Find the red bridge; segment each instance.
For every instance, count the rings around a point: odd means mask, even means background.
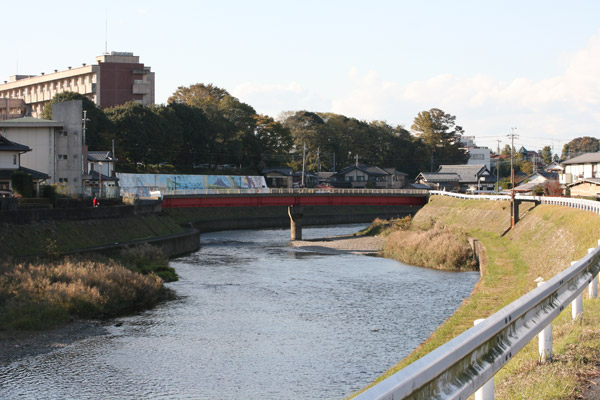
[[[261,191],[227,190],[217,192],[215,191],[195,191],[191,193],[184,191],[171,192],[164,195],[162,207],[167,208],[210,207],[226,207],[249,206],[261,207],[276,206],[347,206],[351,205],[388,206],[423,206],[427,201],[428,191],[424,190],[391,189],[387,190],[375,189],[337,189],[329,191],[321,191],[313,189],[299,189],[295,190],[283,189],[268,189]]]

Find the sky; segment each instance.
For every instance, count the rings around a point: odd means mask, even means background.
[[[563,145],[578,136],[600,137],[600,1],[509,1],[416,1],[340,0],[264,1],[177,1],[130,0],[93,2],[32,0],[25,3],[9,2],[2,4],[3,35],[0,41],[0,77],[2,81],[15,74],[37,74],[95,62],[95,57],[107,51],[131,51],[156,73],[156,103],[165,103],[178,87],[200,83],[213,84],[224,89],[259,112],[277,118],[282,112],[301,110],[336,113],[366,121],[380,120],[409,129],[420,111],[438,108],[456,117],[456,123],[480,145],[496,149],[509,143],[508,134],[516,127],[515,146],[537,151],[547,145],[560,154]]]

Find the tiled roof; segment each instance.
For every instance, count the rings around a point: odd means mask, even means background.
[[[600,152],[595,152],[593,153],[586,153],[581,155],[562,162],[563,165],[576,164],[593,163],[600,162]]]
[[[290,167],[275,167],[273,168],[266,168],[261,171],[262,174],[277,173],[279,173],[285,176],[291,176],[293,173],[293,169]]]
[[[31,149],[27,146],[23,145],[13,142],[2,136],[0,136],[0,151],[25,152],[31,151]]]
[[[49,179],[49,176],[44,173],[29,169],[30,168],[21,167],[17,170],[19,171],[26,172],[32,176],[33,180],[44,180]],[[7,169],[3,169],[1,170],[0,171],[0,179],[10,179],[12,175],[16,170]]]
[[[471,182],[477,182],[478,178],[482,170],[486,169],[486,166],[482,164],[478,165],[470,165],[465,164],[461,165],[441,165],[437,172],[440,173],[454,173],[458,175],[460,179],[458,180],[462,183]]]
[[[581,179],[566,186],[571,187],[579,184],[586,183],[590,183],[598,185],[600,185],[600,179],[598,178],[585,178]]]
[[[454,173],[441,173],[437,172],[439,173],[420,173],[419,175],[423,177],[423,179],[427,182],[459,182],[460,178],[458,174]]]
[[[113,158],[112,155],[111,151],[88,151],[87,156],[88,161],[99,162],[115,162],[119,160]]]

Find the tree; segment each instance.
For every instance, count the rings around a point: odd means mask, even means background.
[[[597,138],[591,137],[579,137],[572,140],[568,143],[563,146],[562,154],[562,158],[565,159],[572,158],[579,155],[586,153],[592,152],[596,152],[600,151],[600,142]]]
[[[544,146],[542,150],[541,155],[542,158],[544,163],[547,165],[551,163],[552,163],[552,151],[550,146]]]
[[[269,116],[263,115],[255,115],[255,129],[254,134],[259,144],[261,156],[260,169],[266,166],[278,166],[283,165],[288,161],[286,157],[293,145],[293,139],[290,130]]]
[[[462,145],[460,141],[460,137],[464,132],[463,128],[455,124],[456,117],[446,113],[439,109],[435,108],[426,111],[422,111],[415,118],[411,129],[425,145],[429,151],[431,160],[431,166],[434,171],[438,166],[444,164],[462,164],[467,162],[468,158],[468,153]]]
[[[114,138],[122,158],[127,160],[134,165],[139,162],[149,164],[160,163],[169,160],[169,153],[171,149],[168,145],[170,139],[161,129],[164,125],[160,116],[153,112],[150,108],[134,102],[128,102],[126,104],[109,108],[105,110],[107,116],[114,125],[115,131]]]

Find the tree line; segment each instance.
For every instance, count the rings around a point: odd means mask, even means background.
[[[304,152],[307,171],[337,171],[356,162],[388,168],[395,168],[413,177],[422,171],[435,171],[439,165],[467,163],[468,153],[459,142],[464,129],[456,124],[456,117],[436,108],[420,112],[414,119],[411,133],[401,125],[391,125],[383,121],[364,121],[338,114],[303,111],[284,112],[277,120],[267,115],[258,114],[252,106],[242,102],[223,89],[211,84],[196,84],[188,87],[179,87],[168,100],[168,104],[146,106],[133,102],[103,110],[81,94],[69,92],[57,94],[44,110],[43,118],[51,119],[51,107],[54,102],[81,100],[88,117],[86,142],[90,150],[109,150],[114,140],[120,171],[147,171],[151,165],[158,170],[185,173],[213,170],[220,165],[226,164],[241,167],[245,173],[258,173],[266,167],[290,166],[296,170],[301,168]]]

